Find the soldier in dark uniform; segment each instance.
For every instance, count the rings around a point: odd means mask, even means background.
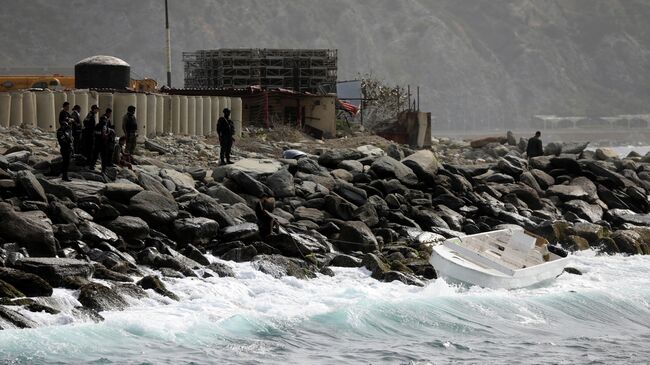
[[[219,137],[220,145],[220,164],[223,165],[228,164],[232,164],[230,158],[231,150],[234,140],[235,129],[233,121],[230,118],[230,110],[226,107],[223,111],[224,116],[219,118],[217,124],[217,132]]]
[[[89,167],[92,169],[94,169],[97,159],[104,156],[106,144],[106,140],[108,135],[108,128],[109,128],[112,111],[110,108],[107,108],[104,114],[100,117],[99,122],[95,125],[94,129],[93,152]],[[107,163],[103,157],[102,160],[102,171],[104,171]]]
[[[83,154],[86,159],[86,162],[89,168],[94,168],[94,163],[91,165],[93,154],[93,145],[94,139],[95,121],[96,115],[99,110],[98,105],[92,105],[90,111],[86,117],[83,122],[82,137]]]
[[[69,109],[70,109],[69,102],[68,103],[67,101],[63,103],[62,108],[60,111],[58,119],[59,125],[61,125],[64,121],[69,123],[70,116]]]
[[[122,126],[124,134],[126,138],[126,153],[132,156],[134,155],[136,145],[137,137],[137,132],[138,128],[137,121],[135,115],[136,107],[131,105],[127,109],[127,113],[123,118]]]
[[[58,143],[60,147],[60,151],[62,158],[62,179],[65,181],[71,181],[68,176],[68,172],[71,155],[72,151],[73,141],[72,130],[69,123],[68,119],[62,119],[60,122],[60,126],[58,129],[56,134]]]
[[[72,109],[71,118],[71,126],[73,138],[74,139],[73,144],[73,154],[77,155],[82,153],[81,146],[81,139],[82,123],[81,119],[80,114],[81,109],[79,105],[75,105]]]

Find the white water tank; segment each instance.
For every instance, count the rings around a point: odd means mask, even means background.
[[[15,93],[11,93],[10,121],[10,126],[21,126],[23,123],[23,92],[17,92]]]
[[[150,95],[146,95],[147,111],[147,131],[146,136],[151,137],[155,136],[156,132],[157,106],[157,100],[155,95],[148,94]]]
[[[56,113],[56,119],[57,123],[56,124],[56,128],[58,128],[58,115],[63,106],[63,103],[67,101],[67,96],[65,92],[59,91],[55,91],[54,94],[54,101]],[[70,110],[71,112],[72,105],[70,106]]]
[[[178,134],[187,134],[188,116],[188,97],[186,96],[180,96],[180,108],[179,129]]]
[[[212,106],[211,97],[207,96],[203,96],[203,135],[208,137],[211,133],[212,111]]]
[[[70,103],[70,111],[71,113],[72,109],[76,104],[76,100],[74,91],[70,90],[66,91],[65,92],[66,96],[66,100]]]
[[[190,135],[194,135],[195,133],[196,115],[196,99],[194,96],[190,96],[189,98],[188,96],[188,111],[187,124],[187,128],[184,134]]]
[[[228,107],[227,102],[228,104],[227,99],[229,98],[223,97],[219,97],[219,117],[222,117],[223,115],[223,109],[227,108]]]
[[[167,108],[165,108],[165,101],[168,104],[169,96],[156,95],[156,126],[155,135],[164,135],[164,126],[165,114],[168,114],[169,107],[167,104]]]
[[[221,114],[220,101],[220,97],[211,97],[211,103],[212,111],[211,116],[212,120],[211,129],[211,135],[216,135],[216,125]]]
[[[124,134],[122,125],[123,123],[123,119],[127,112],[128,107],[132,105],[136,106],[137,102],[135,93],[115,93],[113,100],[113,112],[114,116],[113,118],[116,130],[117,136],[123,136]]]
[[[54,94],[48,90],[44,90],[36,93],[37,105],[37,123],[38,127],[45,131],[55,131],[56,127],[56,114]]]
[[[138,126],[138,142],[143,142],[144,138],[147,134],[147,128],[148,124],[147,117],[147,107],[146,94],[142,93],[136,93],[136,97],[137,101],[135,107],[136,105],[136,115]]]
[[[181,104],[180,96],[176,95],[172,95],[170,99],[170,104],[169,129],[165,132],[169,132],[177,135],[180,134]]]
[[[76,91],[75,92],[75,100],[77,105],[80,105],[81,110],[80,113],[82,121],[86,116],[89,112],[90,108],[90,106],[88,102],[88,91],[82,90],[78,90]]]
[[[242,118],[243,106],[241,98],[231,98],[231,103],[232,113],[231,117],[235,126],[235,134],[237,137],[241,137],[242,129]]]
[[[11,97],[10,93],[6,92],[0,92],[0,127],[9,127],[10,123],[11,101]]]
[[[115,121],[116,115],[114,111],[114,97],[112,93],[108,93],[102,92],[98,94],[98,100],[99,104],[98,105],[100,109],[99,114],[99,116],[103,115],[105,112],[108,107],[112,110],[113,110],[111,118],[113,125],[115,125]]]
[[[92,105],[97,105],[99,108],[99,101],[98,92],[94,91],[89,91],[88,94],[88,111]],[[95,123],[98,123],[99,118],[103,113],[104,111],[100,108],[99,112],[95,114]]]
[[[194,135],[201,136],[203,135],[203,99],[200,95],[195,98],[196,102],[196,114],[195,131]]]
[[[23,95],[23,122],[25,126],[30,128],[36,126],[36,96],[34,92],[25,92]]]

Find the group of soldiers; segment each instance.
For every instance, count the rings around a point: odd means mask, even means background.
[[[75,105],[70,113],[70,102],[64,102],[58,118],[59,126],[56,134],[62,158],[62,177],[64,181],[69,181],[68,172],[71,156],[83,157],[86,165],[90,170],[94,170],[97,161],[101,160],[102,174],[109,166],[120,165],[130,167],[132,161],[131,157],[134,153],[137,134],[137,123],[134,106],[129,106],[126,114],[123,118],[123,127],[124,135],[116,142],[116,134],[115,127],[112,121],[112,108],[106,108],[104,113],[99,118],[97,123],[96,118],[100,110],[97,105],[92,105],[88,114],[82,121],[80,113],[81,109],[79,105]]]
[[[64,181],[70,181],[68,174],[70,160],[73,155],[83,157],[86,165],[90,170],[94,170],[97,161],[101,159],[101,168],[103,174],[108,167],[117,165],[131,167],[136,145],[138,126],[135,114],[136,110],[135,106],[129,106],[122,120],[122,127],[124,134],[116,143],[116,134],[115,127],[112,121],[112,109],[107,107],[96,124],[96,117],[100,110],[97,105],[92,105],[88,114],[82,121],[80,114],[81,109],[79,105],[75,105],[70,113],[70,102],[64,102],[58,120],[60,125],[57,131],[57,140],[59,144],[62,158],[62,177]],[[223,111],[224,116],[219,118],[217,125],[217,131],[220,143],[220,165],[233,164],[230,157],[235,133],[234,123],[230,118],[230,110],[226,107]]]

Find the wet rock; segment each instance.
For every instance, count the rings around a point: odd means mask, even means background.
[[[253,223],[257,221],[257,218],[254,210],[247,205],[242,203],[238,203],[230,206],[226,211],[226,212],[230,217],[241,220],[246,222]]]
[[[26,317],[18,312],[0,305],[0,329],[19,328],[35,328],[37,325],[37,323]]]
[[[192,244],[188,244],[181,252],[183,255],[193,260],[202,265],[209,265],[210,263],[208,259],[202,254],[200,250],[193,245]]]
[[[291,257],[304,257],[311,254],[320,253],[325,253],[330,250],[316,238],[303,234],[293,233],[289,234],[283,233],[270,235],[266,240],[269,245],[278,249],[283,255]]]
[[[293,214],[296,220],[309,220],[315,222],[319,222],[323,221],[326,217],[324,212],[318,209],[311,208],[307,208],[303,206],[296,208]]]
[[[271,189],[275,197],[278,198],[290,197],[295,196],[295,191],[294,178],[292,174],[285,168],[279,170],[275,173],[269,176],[266,181],[267,186]]]
[[[206,268],[211,270],[220,277],[234,277],[236,276],[233,270],[230,266],[227,265],[222,263],[214,262],[207,266]]]
[[[497,164],[495,168],[496,170],[511,176],[516,177],[517,177],[522,174],[524,170],[521,166],[517,166],[504,158],[499,158],[497,162]]]
[[[31,297],[44,297],[51,296],[53,292],[52,287],[47,282],[37,275],[15,269],[2,267],[0,270],[0,279],[10,284],[26,296]]]
[[[156,225],[163,226],[172,222],[178,214],[178,205],[175,201],[167,199],[163,195],[150,191],[144,191],[137,194],[130,200],[129,209],[132,213],[132,214],[141,218],[151,225]]]
[[[56,182],[53,180],[49,180],[41,177],[37,177],[39,182],[43,188],[46,194],[51,194],[56,196],[59,198],[67,198],[75,202],[77,198],[73,190],[66,186],[61,183]]]
[[[342,254],[336,254],[332,259],[329,264],[330,266],[341,267],[359,267],[363,266],[362,260],[356,257],[350,255]]]
[[[225,227],[237,224],[237,221],[230,215],[226,211],[215,199],[205,194],[199,193],[190,201],[187,207],[189,212],[196,216],[201,217],[209,218],[216,221],[220,226]]]
[[[227,252],[221,255],[221,259],[228,261],[240,262],[244,262],[251,261],[258,253],[255,247],[250,245],[239,248],[234,248]]]
[[[382,279],[384,274],[390,271],[390,266],[385,262],[377,255],[372,253],[368,253],[363,256],[362,265],[368,269],[372,273],[371,276],[378,280]]]
[[[601,226],[596,224],[585,222],[577,222],[568,230],[574,235],[576,235],[586,239],[589,242],[595,242],[609,235],[608,230]]]
[[[227,227],[222,230],[220,239],[224,242],[237,241],[241,240],[246,241],[253,239],[258,236],[258,228],[257,224],[253,223],[244,223],[236,225]]]
[[[55,256],[57,249],[53,229],[46,216],[41,212],[18,212],[14,211],[12,206],[6,203],[0,203],[0,221],[2,225],[2,229],[0,229],[0,236],[6,240],[16,242],[27,249],[30,255],[39,256]]]
[[[118,240],[118,236],[114,232],[107,228],[96,223],[90,221],[86,221],[79,225],[79,231],[81,232],[83,239],[92,242],[96,243],[103,242],[108,242],[113,243]]]
[[[589,194],[580,186],[574,185],[553,185],[547,189],[547,194],[550,195],[559,197],[561,200],[566,201],[573,200],[577,199],[584,200],[589,198]]]
[[[333,194],[325,197],[325,201],[324,204],[325,210],[333,216],[345,220],[350,220],[354,218],[354,212],[358,207],[337,195]]]
[[[24,171],[18,171],[15,176],[16,185],[32,200],[46,202],[48,201],[45,191],[40,183],[37,179],[32,172],[23,170]]]
[[[579,217],[593,223],[601,220],[603,215],[603,211],[601,207],[597,205],[588,203],[582,200],[572,200],[565,203],[564,205],[567,210],[574,213]]]
[[[576,268],[570,267],[565,267],[563,271],[569,274],[576,275],[582,275],[582,272]]]
[[[90,283],[90,282],[87,278],[79,276],[69,276],[64,278],[61,285],[60,286],[64,288],[76,290],[81,288],[81,287]]]
[[[102,264],[94,264],[94,271],[93,278],[99,279],[110,280],[120,282],[131,282],[134,280],[130,276],[108,269]]]
[[[192,218],[178,219],[174,221],[174,231],[178,240],[182,242],[203,244],[208,242],[218,234],[219,230],[219,224],[215,221],[211,219],[200,217]]]
[[[626,209],[609,209],[608,214],[614,222],[618,224],[627,223],[640,226],[650,226],[650,214],[638,214],[630,210]]]
[[[614,188],[618,188],[635,187],[634,183],[629,180],[622,175],[615,172],[609,169],[607,163],[600,161],[585,161],[581,163],[589,170],[595,175],[608,182],[608,187]]]
[[[106,286],[96,283],[90,283],[81,287],[78,300],[84,307],[92,309],[98,312],[112,310],[123,310],[127,308],[128,304],[123,297],[110,288]]]
[[[89,279],[92,275],[94,271],[93,265],[88,262],[74,259],[60,258],[44,258],[39,257],[35,258],[21,258],[14,263],[14,268],[25,272],[34,274],[40,277],[49,283],[52,287],[58,287],[62,285],[65,277],[76,276],[83,277]]]
[[[302,260],[294,258],[289,258],[278,255],[257,255],[251,264],[254,268],[277,279],[279,279],[285,276],[292,276],[301,279],[315,278],[317,269],[316,267]]]
[[[632,230],[618,230],[612,234],[611,238],[616,244],[622,253],[635,254],[643,254],[643,251],[641,247],[642,243],[640,234]]]
[[[14,287],[14,286],[0,279],[0,298],[15,298],[24,297],[25,295]]]
[[[79,219],[72,209],[69,208],[65,205],[59,202],[51,202],[48,207],[47,212],[53,223],[60,224],[70,224],[79,225]]]
[[[393,158],[386,156],[377,159],[371,164],[370,171],[372,172],[379,178],[388,178],[386,179],[394,178],[398,179],[402,183],[408,185],[416,185],[418,181],[417,177],[410,168]]]
[[[149,234],[150,230],[148,225],[145,221],[138,217],[126,216],[121,216],[104,224],[105,227],[111,230],[126,240],[144,240]]]
[[[144,289],[150,289],[157,293],[161,295],[169,298],[176,301],[180,300],[178,296],[172,292],[168,290],[164,284],[159,277],[150,275],[151,276],[146,276],[136,283]]]
[[[380,280],[386,282],[399,281],[407,285],[410,285],[424,287],[425,283],[413,275],[397,271],[389,271],[384,273]]]
[[[420,181],[431,182],[437,173],[440,165],[432,151],[428,150],[420,150],[404,158],[401,162],[413,171]]]
[[[341,231],[337,235],[337,239],[332,241],[337,247],[345,253],[356,251],[367,252],[378,251],[379,249],[378,242],[370,229],[364,222],[358,221],[335,222],[340,227]]]

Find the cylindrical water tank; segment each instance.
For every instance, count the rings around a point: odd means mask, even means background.
[[[170,103],[171,105],[171,109],[169,121],[169,132],[177,135],[180,134],[181,114],[181,97],[177,95],[172,95]]]
[[[66,96],[66,100],[70,103],[70,111],[76,104],[76,100],[74,91],[68,90],[70,91],[65,91]]]
[[[113,93],[105,93],[103,92],[98,94],[98,105],[100,109],[100,113],[102,116],[105,112],[107,108],[114,109],[113,107],[114,101]],[[115,115],[112,115],[111,119],[113,120],[115,119]],[[113,124],[115,124],[114,121]]]
[[[36,96],[34,92],[25,92],[23,95],[23,124],[27,127],[36,127]]]
[[[208,137],[211,133],[212,111],[212,106],[211,97],[207,96],[203,96],[203,135]]]
[[[75,101],[78,106],[79,104],[81,109],[80,113],[82,121],[85,117],[86,117],[90,110],[89,100],[88,95],[88,91],[82,90],[77,90],[79,91],[75,91]]]
[[[184,134],[190,135],[194,135],[195,130],[196,116],[196,98],[193,96],[189,96],[188,99],[188,107],[187,128]]]
[[[241,98],[231,98],[232,117],[231,117],[235,126],[235,134],[237,137],[241,137],[242,129],[242,109],[243,107]]]
[[[0,127],[9,127],[10,123],[11,101],[11,97],[10,93],[6,92],[0,92]]]
[[[16,93],[11,93],[10,121],[10,126],[21,126],[23,123],[23,92],[18,92]]]
[[[156,123],[157,115],[156,117],[157,109],[157,100],[155,95],[148,94],[150,95],[146,95],[147,111],[147,130],[146,136],[151,137],[155,136],[156,132]]]
[[[196,116],[195,131],[194,135],[201,136],[203,135],[203,99],[201,96],[197,96],[196,99]]]
[[[124,89],[129,88],[130,78],[130,67],[128,63],[118,58],[110,56],[96,55],[79,61],[75,66],[75,89],[93,88]]]
[[[117,135],[122,136],[124,135],[122,126],[124,117],[127,113],[127,110],[130,105],[136,106],[136,94],[132,93],[115,93],[113,100],[113,109],[114,117],[113,117]]]
[[[92,107],[90,106],[95,105],[99,106],[99,99],[98,92],[94,91],[89,91],[88,94],[88,111]],[[101,110],[95,115],[95,123],[97,123],[102,113],[103,115],[103,110],[99,109]]]
[[[143,142],[147,134],[147,109],[146,94],[142,93],[136,93],[137,104],[136,107],[136,115],[138,127],[138,141]]]
[[[59,128],[58,119],[58,115],[61,109],[62,109],[63,103],[67,101],[67,98],[65,92],[57,91],[56,91],[52,94],[54,94],[54,100],[56,115],[56,119],[57,123],[55,128]],[[71,111],[72,106],[70,106],[70,110],[68,111]]]
[[[45,131],[54,131],[56,123],[56,111],[55,107],[54,94],[48,90],[36,92],[37,106],[37,123],[38,127]]]
[[[186,96],[180,96],[180,111],[179,126],[179,130],[178,134],[187,134],[188,114],[188,97]]]
[[[168,105],[165,109],[165,103],[168,98],[161,95],[156,95],[156,108],[157,106],[156,115],[156,126],[155,135],[164,135],[164,123],[165,113],[168,109]]]
[[[225,98],[226,102],[226,106],[229,110],[230,108],[232,113],[232,98],[228,97]]]
[[[211,103],[212,111],[211,115],[212,119],[211,132],[212,135],[216,135],[216,125],[221,114],[220,101],[220,97],[211,97]]]
[[[219,117],[222,117],[223,115],[223,109],[227,108],[228,107],[227,102],[227,98],[225,97],[219,97]]]

